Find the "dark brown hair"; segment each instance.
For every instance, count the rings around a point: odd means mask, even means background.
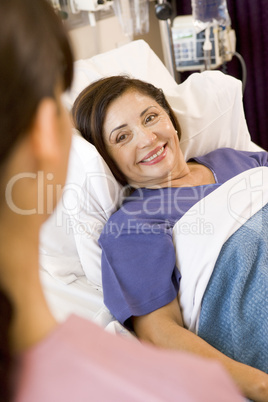
[[[0,0],[0,7],[0,135],[0,167],[2,175],[5,168],[5,163],[16,144],[31,126],[34,117],[39,103],[45,97],[55,97],[56,86],[62,84],[64,90],[70,87],[73,73],[73,55],[64,28],[47,0]],[[0,287],[0,401],[6,402],[11,399],[10,382],[11,354],[9,348],[9,340],[8,333],[12,315],[12,307],[9,300]]]
[[[77,130],[79,130],[84,138],[95,146],[110,168],[117,180],[125,186],[126,180],[122,173],[118,168],[115,162],[109,155],[104,142],[103,131],[103,126],[107,110],[111,103],[127,91],[134,90],[152,98],[166,111],[169,116],[174,127],[177,131],[180,138],[180,127],[176,117],[166,99],[162,90],[149,83],[136,79],[125,76],[118,75],[104,78],[93,83],[84,89],[77,98],[74,103],[72,111],[73,121]]]
[[[47,0],[1,0],[0,5],[0,94],[0,161],[3,162],[16,142],[30,126],[40,100],[45,97],[55,97],[56,83],[63,85],[63,89],[67,89],[71,84],[73,72],[73,56],[64,28]]]

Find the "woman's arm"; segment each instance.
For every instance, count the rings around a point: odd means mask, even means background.
[[[136,333],[139,338],[161,347],[181,350],[194,353],[203,357],[216,359],[222,363],[245,396],[257,402],[268,402],[268,375],[259,370],[233,360],[223,354],[196,335],[183,327],[183,321],[177,297],[169,304],[149,314],[139,317],[133,317],[133,326]]]

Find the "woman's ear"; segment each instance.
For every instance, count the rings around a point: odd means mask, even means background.
[[[59,128],[59,110],[58,106],[56,102],[53,98],[44,98],[39,105],[31,127],[31,132],[30,134],[31,138],[32,150],[35,157],[41,164],[47,160],[51,162],[59,157],[60,153]]]

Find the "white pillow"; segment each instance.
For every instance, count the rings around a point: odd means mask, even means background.
[[[256,145],[252,143],[246,122],[243,108],[242,93],[242,82],[231,76],[226,75],[219,71],[206,71],[202,73],[194,73],[183,83],[175,86],[164,91],[167,99],[176,115],[180,124],[182,133],[180,144],[181,148],[186,160],[190,159],[191,157],[203,155],[218,148],[229,147],[240,150],[248,150],[259,149]]]
[[[139,40],[87,60],[80,60],[75,63],[75,75],[72,89],[64,95],[65,104],[70,108],[78,94],[90,83],[104,76],[119,74],[127,74],[152,83],[163,89],[170,104],[173,108],[182,128],[181,146],[186,158],[201,155],[220,147],[230,147],[243,150],[259,149],[251,143],[246,123],[243,108],[241,82],[218,71],[212,71],[192,74],[183,84],[177,85],[161,61],[144,41]],[[101,288],[100,249],[97,242],[103,225],[120,204],[121,188],[114,180],[110,171],[94,147],[78,135],[74,135],[72,145],[66,189],[62,200],[51,218],[44,224],[41,234],[41,265],[52,275],[65,283],[70,283],[78,277],[85,274],[90,283]]]
[[[40,265],[55,278],[66,284],[70,283],[85,274],[91,285],[97,288],[101,287],[100,257],[101,253],[98,243],[98,239],[103,227],[110,216],[120,205],[121,187],[114,178],[108,167],[98,153],[95,147],[84,139],[74,130],[71,147],[68,171],[66,183],[61,200],[51,217],[43,224],[40,236]]]
[[[164,65],[161,61],[144,40],[137,40],[120,47],[85,60],[79,60],[74,63],[74,78],[71,90],[65,94],[64,99],[67,108],[71,109],[74,101],[81,91],[88,85],[94,81],[106,76],[125,74],[130,75],[134,77],[151,83],[158,87],[165,89],[175,87],[176,83]]]

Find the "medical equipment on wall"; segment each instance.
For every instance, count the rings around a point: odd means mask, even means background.
[[[82,11],[87,11],[88,13],[89,23],[92,27],[96,25],[95,12],[109,9],[113,5],[113,1],[111,0],[69,0],[71,11],[74,14],[79,13]]]
[[[70,2],[71,6],[75,13],[76,12],[82,11],[95,12],[104,9],[111,6],[113,2],[110,0],[71,0]]]
[[[74,15],[78,15],[87,12],[88,14],[88,21],[91,26],[95,26],[98,18],[98,12],[104,12],[108,13],[110,11],[118,17],[121,26],[124,33],[132,40],[134,35],[136,35],[148,33],[149,29],[149,0],[50,0],[57,13],[60,14],[68,8],[69,16]]]
[[[136,35],[144,34],[149,32],[149,0],[113,0],[113,6],[115,14],[118,18],[123,31],[130,39],[133,39],[133,36]]]
[[[247,72],[245,62],[242,56],[235,50],[236,46],[236,37],[235,32],[231,27],[231,21],[228,12],[226,0],[191,0],[193,15],[183,16],[178,16],[173,20],[172,33],[176,67],[177,71],[215,69],[221,67],[224,73],[227,71],[226,63],[232,60],[233,56],[237,57],[241,65],[243,90],[245,89]]]
[[[172,29],[172,34],[174,47],[176,67],[178,71],[195,70],[214,69],[231,60],[235,52],[236,39],[234,30],[229,26],[225,27],[219,26],[216,24],[207,24],[206,28],[202,30],[198,30],[196,27],[194,18],[191,14],[187,16],[179,16],[174,19]]]
[[[179,78],[178,73],[176,68],[174,46],[172,33],[171,26],[171,20],[173,13],[173,8],[171,2],[167,0],[157,0],[155,7],[155,14],[159,21],[159,24],[162,41],[162,45],[165,64],[168,70],[175,80],[175,81],[179,83]],[[165,45],[168,44],[168,46]]]
[[[230,26],[230,18],[228,12],[226,0],[191,0],[192,9],[192,13],[194,21],[194,24],[200,31],[212,26],[218,26],[225,27]]]
[[[221,40],[220,48],[220,54],[224,59],[222,63],[219,61],[220,65],[226,62],[226,55],[232,56],[234,49],[229,49],[228,45],[230,41],[226,41],[227,46],[225,46],[224,39],[226,39],[223,35],[227,33],[232,32],[230,18],[228,13],[226,0],[191,0],[193,18],[196,29],[198,33],[205,30],[205,38],[203,46],[205,69],[211,69],[212,57],[212,42],[211,40],[212,28],[214,28],[213,32],[218,33],[218,39]],[[215,45],[217,40],[215,37],[214,44],[214,54],[216,57],[216,47]],[[218,31],[215,31],[217,27]]]
[[[172,29],[176,64],[177,71],[192,70],[200,70],[216,68],[225,63],[231,60],[235,50],[236,39],[234,30],[231,29],[231,23],[227,8],[226,0],[191,0],[193,16],[185,16],[175,18]]]

